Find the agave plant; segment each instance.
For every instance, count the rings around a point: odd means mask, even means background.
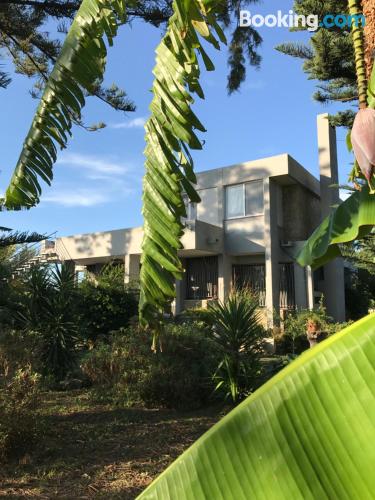
[[[137,500],[195,500],[218,499],[232,500],[265,499],[351,499],[372,500],[375,492],[375,477],[373,473],[375,430],[373,419],[375,412],[374,376],[375,356],[375,315],[371,315],[330,338],[302,355],[253,394],[212,428],[166,470],[139,496]]]
[[[260,370],[259,358],[260,348],[260,341],[264,334],[259,311],[259,298],[250,291],[246,290],[234,290],[224,302],[219,302],[210,306],[207,313],[207,319],[211,327],[211,337],[221,354],[222,358],[214,376],[217,391],[221,391],[235,403],[252,392],[255,382]]]
[[[19,293],[19,300],[14,309],[14,317],[17,327],[33,335],[39,355],[40,369],[45,375],[51,375],[57,380],[61,380],[74,365],[75,361],[76,348],[78,343],[78,328],[75,316],[75,306],[76,298],[74,278],[74,274],[68,266],[63,265],[52,270],[47,267],[35,267],[31,269],[29,274],[23,277],[24,284]]]

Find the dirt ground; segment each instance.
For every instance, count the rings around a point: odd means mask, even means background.
[[[118,409],[92,403],[87,391],[72,391],[64,393],[47,393],[45,397],[44,410],[46,422],[44,434],[31,454],[26,456],[19,462],[0,467],[0,497],[49,499],[56,498],[77,499],[100,498],[132,500],[169,464],[219,419],[219,410],[215,408],[192,412],[176,412],[168,410]]]

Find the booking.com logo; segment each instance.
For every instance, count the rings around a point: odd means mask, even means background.
[[[246,10],[240,10],[240,27],[247,27],[251,26],[257,28],[265,26],[270,28],[279,27],[294,28],[303,27],[312,32],[317,31],[320,27],[329,29],[335,27],[343,29],[352,27],[353,23],[357,27],[366,25],[366,17],[362,14],[355,15],[341,14],[336,15],[332,14],[327,14],[321,22],[318,15],[312,14],[307,16],[298,14],[291,10],[286,14],[279,10],[276,14],[263,15],[259,14],[252,15],[250,11]]]

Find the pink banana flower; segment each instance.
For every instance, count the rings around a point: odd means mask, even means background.
[[[354,152],[361,171],[369,182],[371,178],[375,173],[375,110],[370,108],[364,108],[359,110],[358,114],[356,115],[351,135],[351,140]]]

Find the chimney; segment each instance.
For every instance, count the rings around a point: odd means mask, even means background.
[[[335,127],[329,125],[328,114],[320,114],[317,119],[320,174],[320,186],[321,206],[322,220],[332,213],[332,207],[340,203],[339,188],[330,186],[339,184],[336,133]],[[335,321],[340,322],[345,321],[346,312],[345,309],[345,295],[344,266],[342,258],[337,258],[324,266],[324,301],[327,312]]]

